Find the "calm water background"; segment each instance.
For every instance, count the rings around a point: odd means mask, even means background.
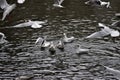
[[[97,29],[97,24],[100,22],[105,23],[103,24],[109,25],[113,22],[114,22],[115,13],[119,13],[120,11],[120,1],[118,0],[110,0],[112,8],[110,9],[103,8],[97,7],[97,8],[83,4],[87,0],[65,0],[63,4],[65,8],[61,9],[59,8],[55,8],[52,6],[53,2],[53,0],[26,0],[25,4],[20,5],[18,4],[14,11],[7,17],[5,21],[0,21],[0,32],[2,32],[6,35],[7,39],[9,42],[8,46],[5,46],[0,54],[0,79],[11,80],[12,80],[17,77],[23,75],[27,75],[31,74],[35,76],[33,80],[67,80],[65,79],[72,80],[118,80],[111,73],[104,71],[106,70],[101,69],[101,66],[97,64],[99,63],[113,68],[120,70],[120,55],[119,57],[120,51],[120,47],[119,43],[120,43],[119,39],[117,39],[117,43],[114,43],[107,38],[107,40],[92,40],[94,41],[89,40],[83,41],[79,40],[75,41],[72,43],[65,45],[65,51],[63,52],[57,50],[56,55],[51,55],[48,51],[48,49],[44,51],[42,51],[37,47],[34,44],[36,39],[41,36],[48,36],[47,40],[52,41],[56,41],[63,37],[63,33],[67,33],[69,37],[70,36],[74,36],[79,39],[83,38],[96,31]],[[33,20],[47,21],[43,26],[42,28],[38,29],[33,29],[29,27],[19,28],[12,28],[12,26],[23,22],[28,19]],[[89,54],[81,55],[76,55],[75,52],[75,45],[81,43],[82,47],[91,49],[91,52]],[[114,27],[114,29],[118,29],[120,31],[120,27]],[[9,3],[14,3],[14,0],[10,0],[12,1]],[[2,16],[2,11],[0,14],[1,18]]]

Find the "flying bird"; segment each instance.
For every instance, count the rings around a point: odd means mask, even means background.
[[[28,20],[27,22],[21,23],[14,26],[12,27],[20,28],[21,27],[25,27],[30,26],[32,28],[41,28],[42,26],[42,24],[46,23],[43,21],[34,21]]]
[[[106,26],[103,24],[102,23],[98,23],[98,26],[102,29],[100,31],[96,32],[95,32],[92,34],[86,37],[87,38],[101,38],[105,36],[111,35],[111,37],[118,37],[120,34],[118,30],[116,30],[112,29],[107,26]]]
[[[63,8],[63,6],[61,5],[64,0],[54,0],[54,2],[53,6],[56,7]]]
[[[11,4],[13,5],[8,4],[6,0],[0,0],[0,5],[1,9],[5,10],[4,11],[3,13],[2,22],[6,17],[8,15],[9,15],[10,11],[11,13],[14,8],[15,10],[16,4]]]

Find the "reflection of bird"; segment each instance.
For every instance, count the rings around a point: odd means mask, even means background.
[[[7,42],[5,39],[6,38],[4,34],[0,32],[0,44],[3,44]]]
[[[118,70],[116,70],[112,68],[110,68],[106,66],[103,67],[107,68],[105,69],[114,75],[118,80],[120,80],[120,71]]]
[[[50,42],[49,52],[52,54],[54,54],[56,52],[55,48],[55,44],[54,46],[53,41]]]
[[[22,4],[26,1],[24,0],[17,0],[17,2],[20,4]]]
[[[54,0],[54,4],[53,5],[54,7],[58,7],[63,8],[63,6],[61,5],[64,0]]]
[[[68,43],[69,43],[75,40],[76,39],[72,36],[68,38],[66,34],[67,33],[62,34],[64,35],[63,40],[63,42]]]
[[[84,53],[82,54],[87,53],[89,52],[89,49],[85,49],[80,47],[80,45],[77,45],[76,53],[79,54],[80,54]]]
[[[98,23],[99,27],[103,28],[101,30],[101,31],[96,32],[86,37],[87,38],[101,38],[105,36],[111,35],[111,37],[118,37],[120,34],[118,30],[115,30],[108,27],[101,23]]]
[[[22,23],[21,23],[17,25],[14,26],[12,26],[17,28],[30,26],[33,28],[41,28],[42,26],[42,24],[46,23],[43,21],[33,21],[29,20],[29,21]]]
[[[2,20],[3,21],[6,17],[16,6],[16,4],[9,5],[6,0],[0,0],[0,5],[1,9],[3,9],[4,10]]]
[[[57,45],[57,48],[63,51],[64,49],[64,43],[60,40]]]
[[[99,0],[90,0],[84,3],[87,4],[92,5],[96,5],[105,6],[106,8],[110,8],[110,2],[106,2]]]

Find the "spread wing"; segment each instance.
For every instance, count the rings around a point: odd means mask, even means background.
[[[8,6],[9,6],[9,5],[6,0],[0,0],[0,6],[3,10],[4,9]]]
[[[59,0],[59,4],[61,5],[64,0]]]

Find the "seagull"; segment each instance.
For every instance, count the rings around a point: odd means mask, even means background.
[[[54,0],[54,2],[53,6],[56,7],[63,8],[63,6],[61,5],[64,0]]]
[[[3,21],[10,12],[14,9],[15,9],[16,5],[16,4],[9,5],[6,0],[0,0],[0,5],[1,9],[3,9],[4,10],[2,20]]]
[[[85,4],[96,5],[105,6],[107,8],[111,8],[110,3],[111,2],[106,2],[99,0],[90,0],[86,2],[85,3]]]
[[[102,38],[102,37],[110,35],[112,37],[116,37],[120,36],[120,34],[118,30],[115,30],[108,27],[101,23],[98,23],[98,25],[101,29],[102,27],[101,31],[95,32],[92,34],[86,37],[87,38]]]
[[[39,39],[38,37],[35,43],[36,44],[40,45],[41,49],[43,49],[50,46],[50,42],[46,41],[46,36],[43,38],[39,37]]]
[[[0,32],[0,44],[3,44],[9,42],[5,40],[6,36],[5,37],[4,33]]]
[[[65,43],[69,43],[74,41],[76,39],[72,36],[68,38],[66,34],[67,33],[63,33],[64,37],[63,38],[63,42]]]
[[[79,45],[77,45],[76,53],[78,54],[87,53],[89,52],[89,49],[80,48],[82,47]]]
[[[104,66],[106,70],[110,72],[119,80],[120,80],[120,71],[112,68],[110,68],[106,66]]]
[[[52,55],[53,54],[56,52],[55,48],[56,48],[54,44],[53,45],[53,41],[50,42],[49,51]]]
[[[24,0],[17,0],[17,3],[22,4],[26,1]]]
[[[27,22],[21,23],[14,26],[13,27],[17,28],[24,27],[31,26],[31,28],[41,28],[42,26],[42,24],[46,23],[43,21],[34,21],[28,20]]]

